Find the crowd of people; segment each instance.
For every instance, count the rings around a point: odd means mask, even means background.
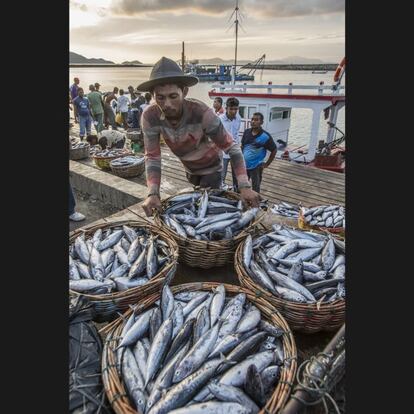
[[[92,145],[98,144],[103,148],[122,148],[125,143],[125,135],[117,128],[141,128],[144,138],[148,195],[142,206],[148,217],[156,210],[161,210],[160,192],[161,174],[161,160],[160,139],[163,138],[165,143],[184,165],[188,182],[196,186],[228,189],[225,183],[229,162],[232,170],[232,190],[240,193],[241,198],[247,207],[257,207],[260,202],[260,191],[263,169],[269,167],[276,155],[277,147],[271,135],[262,128],[264,119],[262,113],[257,112],[252,115],[250,128],[245,129],[240,137],[241,117],[239,113],[239,100],[235,97],[229,97],[223,107],[223,100],[219,97],[215,98],[212,109],[197,99],[186,98],[189,88],[199,82],[196,77],[185,75],[177,64],[173,60],[163,57],[154,65],[148,81],[142,83],[135,89],[129,85],[127,96],[124,90],[116,87],[110,92],[103,94],[99,89],[99,82],[89,86],[89,94],[85,95],[78,78],[74,78],[74,82],[70,89],[70,101],[73,105],[75,120],[80,125],[80,140],[86,139]],[[91,130],[92,122],[98,135],[92,135]]]
[[[149,104],[151,100],[151,93],[142,94],[132,86],[128,86],[128,94],[122,89],[114,87],[112,91],[104,93],[99,89],[101,85],[97,82],[94,84],[89,85],[89,93],[86,94],[84,90],[80,85],[80,79],[76,77],[70,88],[69,107],[74,113],[74,121],[79,124],[80,130],[80,139],[84,140],[86,136],[91,134],[93,124],[97,134],[109,129],[116,130],[119,128],[126,130],[130,128],[140,128],[140,119],[142,112]]]

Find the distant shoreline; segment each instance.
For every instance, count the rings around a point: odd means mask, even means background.
[[[337,68],[337,64],[265,64],[257,67],[258,70],[264,69],[273,70],[300,70],[323,71],[333,71]],[[133,64],[81,64],[69,64],[69,68],[91,68],[110,67],[119,68],[126,67],[147,68],[155,66],[151,64],[143,64],[139,65]],[[251,63],[246,65],[236,65],[238,66],[248,68],[252,68]],[[210,64],[205,66],[210,66],[214,64]],[[204,64],[199,64],[202,66]]]
[[[146,68],[147,67],[152,67],[155,65],[151,65],[141,64],[140,65],[134,64],[100,64],[76,63],[71,63],[70,62],[69,67],[73,67],[77,68],[82,67],[89,67],[93,68],[104,67],[138,67],[136,68],[142,67]]]

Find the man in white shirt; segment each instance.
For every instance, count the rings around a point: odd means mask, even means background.
[[[99,133],[99,138],[95,135],[88,135],[86,139],[91,146],[98,144],[100,145],[102,149],[124,148],[124,146],[126,139],[125,135],[119,131],[111,129],[113,130],[104,130]]]
[[[226,112],[220,115],[219,116],[224,127],[229,134],[233,137],[233,141],[240,145],[242,139],[239,137],[239,133],[241,122],[241,118],[238,112],[239,107],[239,103],[238,99],[234,97],[229,97],[226,102]],[[222,186],[225,187],[225,179],[227,174],[228,166],[230,159],[228,155],[223,152]],[[237,179],[232,166],[233,191],[238,191]]]
[[[122,117],[123,125],[124,129],[128,129],[127,119],[128,115],[128,110],[130,102],[128,96],[124,95],[124,90],[120,88],[119,93],[120,97],[119,95],[117,102],[117,106],[118,112],[120,112]]]

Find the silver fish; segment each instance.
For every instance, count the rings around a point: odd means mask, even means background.
[[[142,377],[132,351],[128,347],[124,352],[122,360],[122,368],[123,378],[127,389],[129,394],[140,412],[142,412],[145,410],[146,400],[144,392],[143,381]]]
[[[128,331],[118,346],[118,348],[124,347],[136,343],[136,341],[142,338],[148,331],[150,318],[154,309],[149,309],[137,317],[134,324],[132,326]]]
[[[143,250],[139,256],[133,264],[129,270],[128,277],[130,278],[137,277],[143,274],[143,273],[146,268],[147,263],[146,259],[147,253],[147,249],[143,249]]]
[[[153,342],[154,338],[160,327],[163,321],[162,313],[160,309],[160,308],[157,307],[153,312],[150,318],[149,327],[149,336],[150,342]]]
[[[249,413],[254,414],[258,413],[260,411],[259,407],[255,404],[253,400],[248,397],[241,389],[229,385],[221,384],[216,384],[210,383],[208,387],[210,391],[218,400],[226,402],[234,402],[239,404],[247,409]],[[234,411],[227,411],[227,413],[231,413]]]
[[[79,271],[80,276],[85,279],[91,279],[93,278],[88,266],[82,262],[76,262],[76,265]]]
[[[252,238],[250,234],[249,234],[246,239],[244,243],[243,250],[243,261],[245,268],[249,268],[251,259],[252,257],[253,250],[252,247]]]
[[[229,369],[220,379],[219,383],[238,387],[244,384],[249,366],[254,364],[260,373],[263,370],[273,362],[275,357],[273,351],[265,351],[253,355],[249,357],[245,360],[237,364]]]
[[[315,299],[311,293],[303,286],[290,278],[286,276],[276,272],[269,272],[269,276],[279,285],[286,288],[293,290],[299,293],[303,296],[310,301],[315,301]]]
[[[89,279],[82,279],[78,280],[70,280],[69,283],[69,288],[72,290],[79,292],[86,292],[100,288],[101,288],[107,291],[111,290],[113,287],[113,282],[111,281],[106,281],[102,282],[97,280]]]
[[[170,345],[171,341],[173,326],[173,322],[171,318],[169,318],[163,322],[154,339],[151,345],[150,350],[148,356],[147,369],[145,379],[145,387],[153,377],[159,367],[162,363],[165,356],[168,350],[168,346]]]
[[[128,250],[127,257],[128,262],[133,264],[138,257],[142,250],[141,244],[139,239],[137,236],[134,241],[131,244]]]
[[[240,320],[236,328],[235,332],[238,333],[243,333],[250,330],[255,328],[260,322],[261,318],[261,314],[260,312],[256,307],[252,306],[243,316]]]
[[[250,271],[249,273],[252,278],[271,292],[276,293],[275,289],[274,284],[270,278],[268,277],[271,276],[271,272],[269,270],[269,276],[258,266],[254,260],[252,260],[250,266]]]
[[[118,277],[113,279],[116,285],[117,290],[120,291],[124,291],[133,288],[141,286],[149,282],[149,279],[145,277],[135,278],[132,279],[128,277]]]
[[[84,264],[88,265],[90,256],[89,250],[85,242],[82,237],[77,237],[74,244],[77,255],[82,261]]]
[[[158,271],[157,249],[156,244],[157,243],[151,236],[149,243],[149,245],[147,253],[147,262],[146,266],[147,276],[150,279],[156,275]]]
[[[193,343],[196,343],[210,328],[210,316],[207,308],[203,307],[198,313],[194,327],[193,332]]]
[[[164,391],[168,389],[172,384],[172,380],[176,367],[188,351],[189,347],[189,342],[187,342],[175,355],[167,364],[166,362],[161,372],[157,376],[152,390],[147,400],[146,411],[147,413],[155,403],[160,400]]]
[[[215,290],[215,292],[211,302],[210,309],[210,325],[212,328],[218,319],[223,309],[225,300],[225,289],[224,285],[220,284]]]
[[[215,373],[218,367],[224,363],[223,359],[219,358],[205,362],[202,367],[182,381],[171,387],[162,399],[156,403],[148,413],[149,414],[167,414],[176,408],[181,407],[188,403],[191,399],[212,377]]]
[[[177,409],[170,411],[171,414],[246,414],[251,413],[249,409],[242,406],[241,404],[232,402],[225,402],[209,401],[209,402],[194,404],[190,405],[190,406]]]
[[[172,339],[174,339],[177,334],[180,330],[184,324],[184,318],[183,309],[182,305],[178,302],[174,302],[174,308],[172,314],[173,324],[173,328]]]
[[[329,271],[329,269],[333,266],[335,259],[335,246],[333,241],[331,237],[329,239],[322,251],[322,266],[324,270]]]
[[[200,206],[198,212],[198,217],[202,219],[205,217],[207,211],[208,203],[208,195],[207,191],[205,191],[202,197],[200,202]]]
[[[108,237],[101,241],[97,247],[98,251],[102,251],[113,246],[120,241],[124,234],[122,230],[117,230],[110,234]]]
[[[209,294],[208,292],[203,292],[203,294],[200,294],[196,296],[191,300],[189,302],[185,308],[183,310],[184,317],[186,317],[203,302],[208,298]]]
[[[186,378],[198,369],[205,361],[208,356],[211,352],[217,340],[218,335],[219,331],[219,324],[217,324],[210,329],[197,341],[178,365],[174,374],[173,379],[173,383],[179,382]]]
[[[165,358],[166,363],[175,355],[178,350],[188,342],[190,342],[190,339],[196,319],[194,318],[185,322],[178,332],[173,340],[169,350]]]

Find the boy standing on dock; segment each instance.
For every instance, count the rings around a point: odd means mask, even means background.
[[[160,191],[161,173],[161,160],[160,137],[164,138],[166,144],[184,165],[188,181],[195,186],[208,187],[217,189],[221,187],[222,151],[229,154],[238,180],[241,198],[246,206],[259,207],[260,195],[250,189],[243,156],[240,147],[227,132],[213,110],[203,103],[195,99],[187,99],[188,87],[194,85],[198,82],[198,78],[184,74],[180,67],[173,60],[163,57],[154,66],[150,75],[150,80],[139,85],[140,91],[150,91],[156,103],[147,107],[142,116],[142,128],[144,136],[147,186],[149,190],[147,198],[142,206],[147,216],[152,215],[154,209],[161,211]]]
[[[88,136],[91,134],[91,117],[92,117],[90,105],[88,98],[84,96],[83,88],[78,88],[78,96],[73,100],[75,119],[79,118],[80,130],[80,140],[82,141],[85,136],[85,131]]]
[[[247,173],[252,182],[252,189],[260,194],[260,185],[261,185],[263,169],[269,167],[275,157],[277,150],[276,144],[270,134],[262,129],[263,120],[263,113],[257,112],[253,114],[251,121],[251,128],[245,130],[242,139],[241,146],[246,165]],[[268,150],[271,154],[265,164],[264,161]]]
[[[239,108],[239,103],[238,99],[234,97],[229,97],[226,102],[226,112],[218,116],[228,133],[232,136],[235,143],[240,144],[240,140],[239,133],[241,122],[241,118],[238,112]],[[222,186],[224,186],[228,168],[228,165],[230,161],[230,156],[224,152],[223,154]],[[233,191],[238,192],[238,187],[237,178],[232,164],[231,166],[233,187]]]

